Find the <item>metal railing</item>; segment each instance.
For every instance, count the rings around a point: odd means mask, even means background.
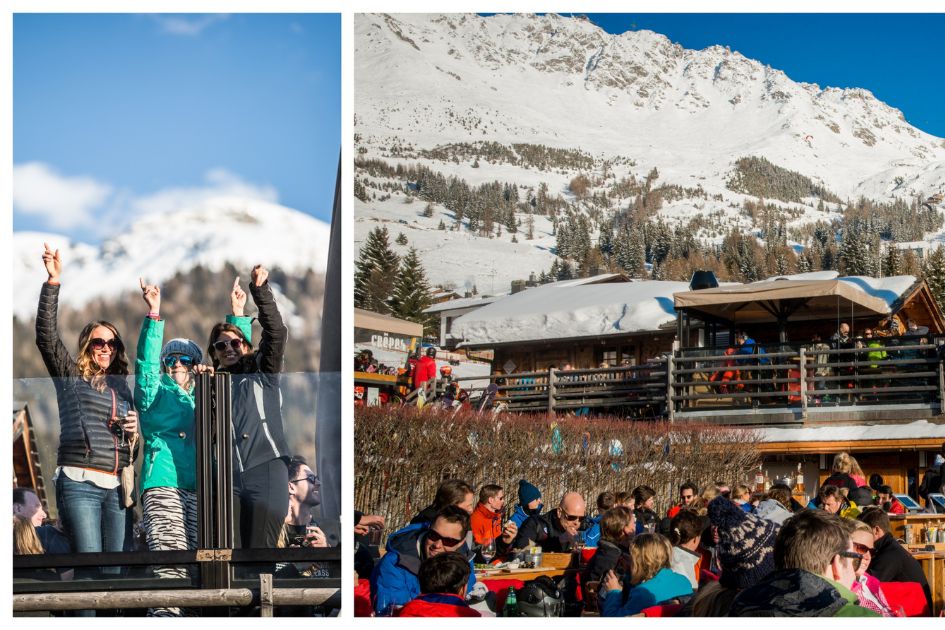
[[[468,394],[470,407],[477,410],[490,384],[498,385],[492,408],[525,412],[587,413],[592,410],[640,418],[666,418],[710,412],[722,420],[728,411],[735,416],[746,410],[794,410],[804,419],[813,407],[867,407],[881,405],[912,406],[939,410],[945,395],[945,373],[934,344],[891,344],[871,347],[833,348],[825,344],[777,344],[761,354],[739,354],[730,348],[684,348],[642,365],[561,371],[557,369],[452,379]],[[425,383],[423,393],[427,400],[440,400],[449,382],[442,379]],[[409,399],[415,400],[416,390]]]

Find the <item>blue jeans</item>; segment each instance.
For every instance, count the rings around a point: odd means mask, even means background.
[[[72,543],[73,551],[77,553],[118,552],[131,550],[132,512],[121,505],[120,487],[107,490],[88,482],[77,482],[60,473],[56,485],[57,506],[64,528]],[[98,571],[84,572],[76,571],[76,577],[119,576],[122,567],[103,567]]]

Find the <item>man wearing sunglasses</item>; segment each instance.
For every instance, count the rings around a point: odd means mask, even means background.
[[[512,545],[514,549],[522,549],[535,545],[541,547],[544,552],[562,552],[569,551],[571,543],[578,537],[579,530],[584,529],[586,510],[586,505],[582,496],[574,491],[564,494],[557,508],[544,514],[531,516],[524,521]]]
[[[469,513],[453,504],[441,509],[431,523],[417,523],[400,530],[389,537],[384,555],[375,567],[371,577],[371,598],[376,612],[386,614],[391,606],[402,606],[420,594],[419,572],[422,561],[446,552],[459,552],[472,563],[472,555],[466,543],[466,538],[470,528]],[[471,570],[469,580],[469,591],[475,584],[475,575]]]
[[[820,510],[804,510],[786,521],[777,534],[774,546],[774,559],[777,570],[767,575],[754,585],[740,592],[733,601],[728,616],[847,617],[878,617],[878,613],[858,605],[858,599],[851,589],[856,578],[853,561],[863,556],[854,551],[849,532],[837,515]]]
[[[325,547],[331,546],[325,533],[318,527],[314,517],[313,511],[321,502],[321,484],[318,477],[307,464],[304,458],[297,456],[293,456],[288,464],[289,481],[288,485],[289,501],[289,510],[286,520],[286,527],[290,546]]]

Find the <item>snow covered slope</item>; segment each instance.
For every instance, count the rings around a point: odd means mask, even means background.
[[[298,211],[263,201],[238,198],[217,198],[171,214],[149,216],[132,225],[128,231],[104,241],[98,246],[71,242],[61,235],[32,232],[16,232],[13,236],[13,315],[27,319],[34,315],[41,285],[46,276],[41,257],[44,242],[60,250],[64,263],[62,301],[72,306],[80,306],[95,298],[116,296],[139,289],[139,276],[156,284],[200,265],[216,272],[230,262],[240,271],[244,290],[248,284],[252,267],[257,263],[291,273],[312,269],[322,273],[326,267],[330,228],[327,224]]]
[[[700,190],[665,199],[659,214],[672,223],[703,214],[713,226],[699,237],[717,243],[729,228],[753,229],[739,207],[748,197],[726,187],[737,159],[754,155],[806,176],[844,200],[864,196],[879,202],[945,193],[945,141],[911,126],[900,112],[863,89],[841,89],[796,82],[782,72],[721,46],[689,51],[657,33],[639,30],[612,36],[586,20],[552,15],[357,15],[355,21],[355,124],[357,156],[403,166],[421,165],[474,186],[493,181],[516,183],[523,195],[541,184],[579,210],[583,205],[567,185],[579,173],[611,183],[630,176],[640,181],[655,167],[659,184]],[[548,217],[534,215],[534,238],[526,241],[522,233],[484,236],[466,230],[451,230],[455,214],[435,203],[432,217],[423,216],[424,202],[408,203],[399,180],[371,178],[377,184],[398,184],[355,204],[355,246],[377,225],[388,225],[392,240],[402,232],[409,244],[394,247],[402,255],[408,246],[417,246],[431,281],[486,293],[508,293],[510,281],[548,270],[555,258],[556,240]],[[537,167],[518,160],[487,160],[423,153],[452,143],[485,143],[541,145],[586,153],[593,165]],[[820,211],[816,197],[797,202],[772,202],[784,206],[791,226],[837,217],[834,203]],[[616,207],[626,208],[633,199],[614,199]],[[940,196],[935,208],[945,210]]]

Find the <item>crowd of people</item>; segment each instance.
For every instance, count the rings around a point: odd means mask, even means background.
[[[264,266],[253,267],[248,290],[258,310],[261,337],[254,347],[251,318],[243,314],[247,298],[237,276],[230,293],[231,313],[212,327],[205,351],[192,339],[176,338],[166,341],[160,287],[139,281],[146,308],[137,342],[133,388],[129,386],[130,361],[118,327],[104,320],[88,322],[79,335],[77,355],[72,354],[61,339],[58,327],[58,303],[63,262],[59,251],[46,246],[42,257],[49,278],[42,286],[36,320],[36,343],[55,387],[59,411],[59,447],[54,481],[59,519],[55,526],[43,523],[46,516],[36,493],[28,489],[14,490],[14,553],[113,552],[137,550],[134,508],[139,490],[143,516],[141,526],[149,551],[197,549],[197,459],[195,435],[195,383],[197,374],[230,373],[232,402],[234,513],[236,547],[267,548],[296,545],[328,547],[327,537],[315,521],[312,510],[320,503],[320,481],[304,459],[290,454],[283,428],[280,380],[288,332],[277,307]],[[117,575],[121,567],[76,568],[75,578]],[[160,567],[153,570],[159,577],[187,577],[184,568]],[[150,609],[153,616],[180,616],[179,608]],[[32,537],[17,519],[28,521],[36,533]],[[134,472],[140,455],[140,478]]]
[[[764,492],[755,492],[746,484],[717,482],[701,489],[689,481],[678,486],[678,500],[662,515],[656,511],[657,492],[643,484],[628,492],[601,492],[595,499],[596,514],[590,514],[584,496],[577,492],[565,492],[555,506],[545,510],[540,490],[526,480],[519,480],[517,505],[507,510],[504,488],[489,482],[477,491],[465,481],[450,478],[441,483],[432,504],[417,514],[408,526],[391,534],[377,564],[358,567],[359,576],[369,581],[371,615],[480,617],[497,611],[485,583],[476,579],[475,564],[514,561],[538,546],[545,553],[573,552],[571,564],[552,587],[526,584],[516,606],[519,615],[576,616],[590,612],[606,616],[631,616],[657,605],[676,616],[767,616],[892,617],[905,615],[902,585],[906,582],[910,611],[918,598],[920,607],[931,612],[932,598],[929,584],[917,560],[892,533],[889,515],[899,513],[901,506],[877,473],[868,482],[853,456],[839,452],[830,473],[812,499],[803,506],[787,484],[775,483]]]

